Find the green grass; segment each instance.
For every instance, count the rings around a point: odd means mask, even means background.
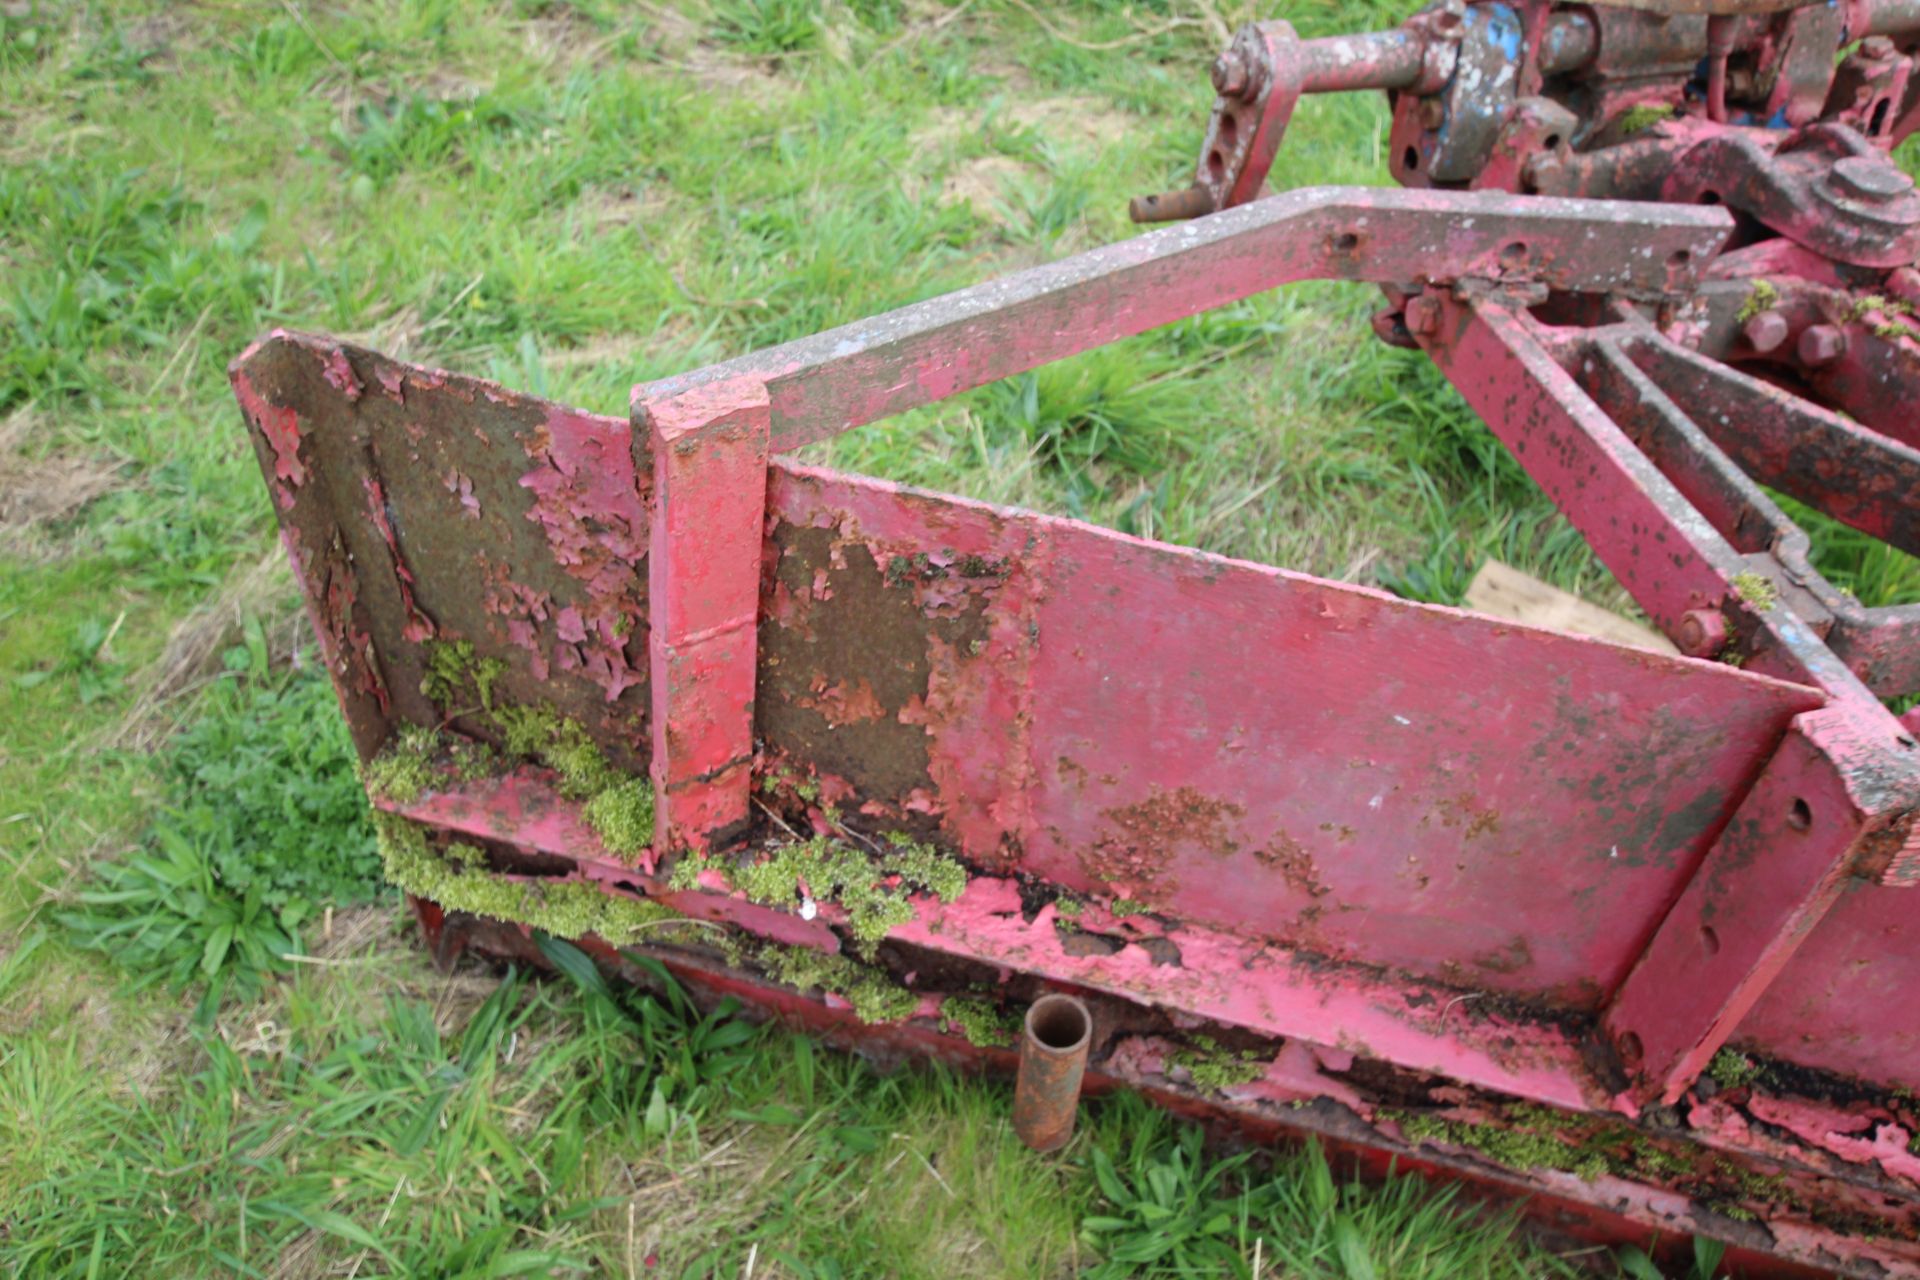
[[[1177,1274],[1193,1263],[1327,1276],[1540,1276],[1560,1266],[1504,1223],[1464,1219],[1408,1181],[1378,1191],[1336,1184],[1308,1153],[1272,1168],[1199,1154],[1190,1132],[1131,1100],[1095,1105],[1064,1159],[1032,1157],[1006,1131],[1006,1088],[929,1072],[884,1076],[796,1039],[659,1002],[427,969],[379,892],[344,742],[313,672],[288,673],[294,600],[272,574],[273,518],[222,376],[228,358],[273,324],[324,330],[617,414],[631,385],[1128,235],[1126,197],[1182,183],[1206,106],[1214,38],[1191,5],[1087,0],[1065,8],[981,0],[948,22],[895,0],[713,0],[706,5],[294,1],[275,7],[41,2],[0,12],[0,479],[45,499],[34,528],[0,530],[0,1136],[0,1270],[11,1275],[738,1275],[950,1275]],[[1367,336],[1367,292],[1319,285],[1260,298],[845,437],[816,453],[846,467],[1453,603],[1489,553],[1616,607],[1626,601],[1586,548],[1426,363]],[[1275,174],[1279,183],[1382,182],[1383,103],[1346,96],[1302,103]],[[1865,599],[1914,598],[1913,562],[1829,530],[1824,562]],[[1298,18],[1308,34],[1396,22],[1399,8],[1357,0]]]

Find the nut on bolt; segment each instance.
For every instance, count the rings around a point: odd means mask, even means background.
[[[1690,656],[1701,658],[1711,657],[1721,651],[1728,639],[1728,629],[1724,616],[1718,609],[1702,609],[1689,610],[1680,619],[1675,639],[1682,652]]]
[[[1765,354],[1775,351],[1788,339],[1790,328],[1787,318],[1776,310],[1768,309],[1759,312],[1746,321],[1742,330],[1744,337],[1756,353]]]
[[[1828,324],[1817,324],[1808,327],[1800,336],[1797,349],[1800,360],[1809,367],[1819,367],[1833,362],[1846,352],[1846,336],[1843,330],[1836,326]]]
[[[1405,324],[1410,332],[1420,335],[1431,335],[1439,331],[1441,320],[1441,307],[1439,301],[1431,295],[1423,293],[1408,300],[1403,309]]]
[[[1251,79],[1245,59],[1237,50],[1229,50],[1218,57],[1212,67],[1212,81],[1217,93],[1225,97],[1236,98],[1246,95]]]

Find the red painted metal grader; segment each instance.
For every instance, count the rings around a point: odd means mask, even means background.
[[[1387,33],[1301,41],[1283,21],[1247,26],[1212,68],[1217,96],[1191,189],[1135,202],[1135,218],[1175,226],[633,391],[630,419],[599,416],[315,337],[276,332],[238,358],[231,375],[366,771],[393,879],[410,893],[433,946],[536,958],[545,936],[568,936],[632,976],[661,964],[702,999],[732,996],[858,1049],[1007,1067],[1023,1034],[1062,1059],[1021,1103],[1049,1146],[1080,1088],[1124,1086],[1262,1139],[1310,1131],[1356,1162],[1468,1179],[1517,1196],[1561,1228],[1608,1238],[1711,1234],[1747,1272],[1920,1275],[1920,747],[1889,703],[1920,692],[1920,605],[1868,609],[1822,578],[1776,490],[1907,552],[1920,551],[1920,195],[1888,154],[1920,125],[1920,0],[1645,0],[1613,5],[1444,0]],[[787,460],[797,446],[1303,278],[1381,286],[1380,338],[1426,351],[1684,655],[1670,658]],[[1372,88],[1391,95],[1393,189],[1295,189],[1256,199],[1300,94]],[[1047,1026],[1017,1017],[1051,992]]]

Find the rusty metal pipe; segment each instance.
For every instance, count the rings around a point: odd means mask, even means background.
[[[1024,1022],[1013,1111],[1013,1127],[1021,1142],[1040,1153],[1057,1150],[1068,1142],[1073,1132],[1082,1081],[1091,1043],[1092,1017],[1084,1003],[1075,997],[1054,993],[1040,997],[1029,1009]]]
[[[1129,214],[1132,222],[1143,223],[1184,220],[1202,216],[1215,211],[1214,197],[1209,189],[1197,184],[1191,187],[1175,192],[1134,197],[1129,204]]]
[[[1424,64],[1426,41],[1420,33],[1404,28],[1387,31],[1312,39],[1299,43],[1299,56],[1301,93],[1327,93],[1371,89],[1408,89],[1419,79]]]
[[[1920,0],[1861,0],[1852,7],[1848,24],[1850,38],[1863,38],[1876,35],[1900,36],[1920,31]]]
[[[1541,70],[1547,74],[1563,74],[1581,69],[1594,60],[1599,48],[1599,35],[1591,15],[1577,10],[1564,10],[1551,14],[1540,49]]]
[[[1708,72],[1706,114],[1710,121],[1721,123],[1727,120],[1727,80],[1728,64],[1734,41],[1735,23],[1731,15],[1715,15],[1708,18],[1707,29],[1707,54]]]
[[[1419,29],[1403,27],[1385,31],[1310,39],[1297,45],[1301,93],[1326,93],[1373,89],[1413,89],[1427,72],[1428,47],[1436,38]],[[1551,75],[1579,69],[1591,61],[1598,49],[1598,34],[1591,16],[1577,11],[1561,11],[1549,16],[1541,48],[1542,70]],[[1906,3],[1920,4],[1920,0],[1902,0]]]

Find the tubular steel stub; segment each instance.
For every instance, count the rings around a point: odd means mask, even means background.
[[[1087,1006],[1074,996],[1051,992],[1033,1003],[1023,1021],[1012,1117],[1013,1128],[1023,1143],[1037,1152],[1052,1152],[1066,1145],[1072,1135],[1092,1038],[1093,1020]]]

